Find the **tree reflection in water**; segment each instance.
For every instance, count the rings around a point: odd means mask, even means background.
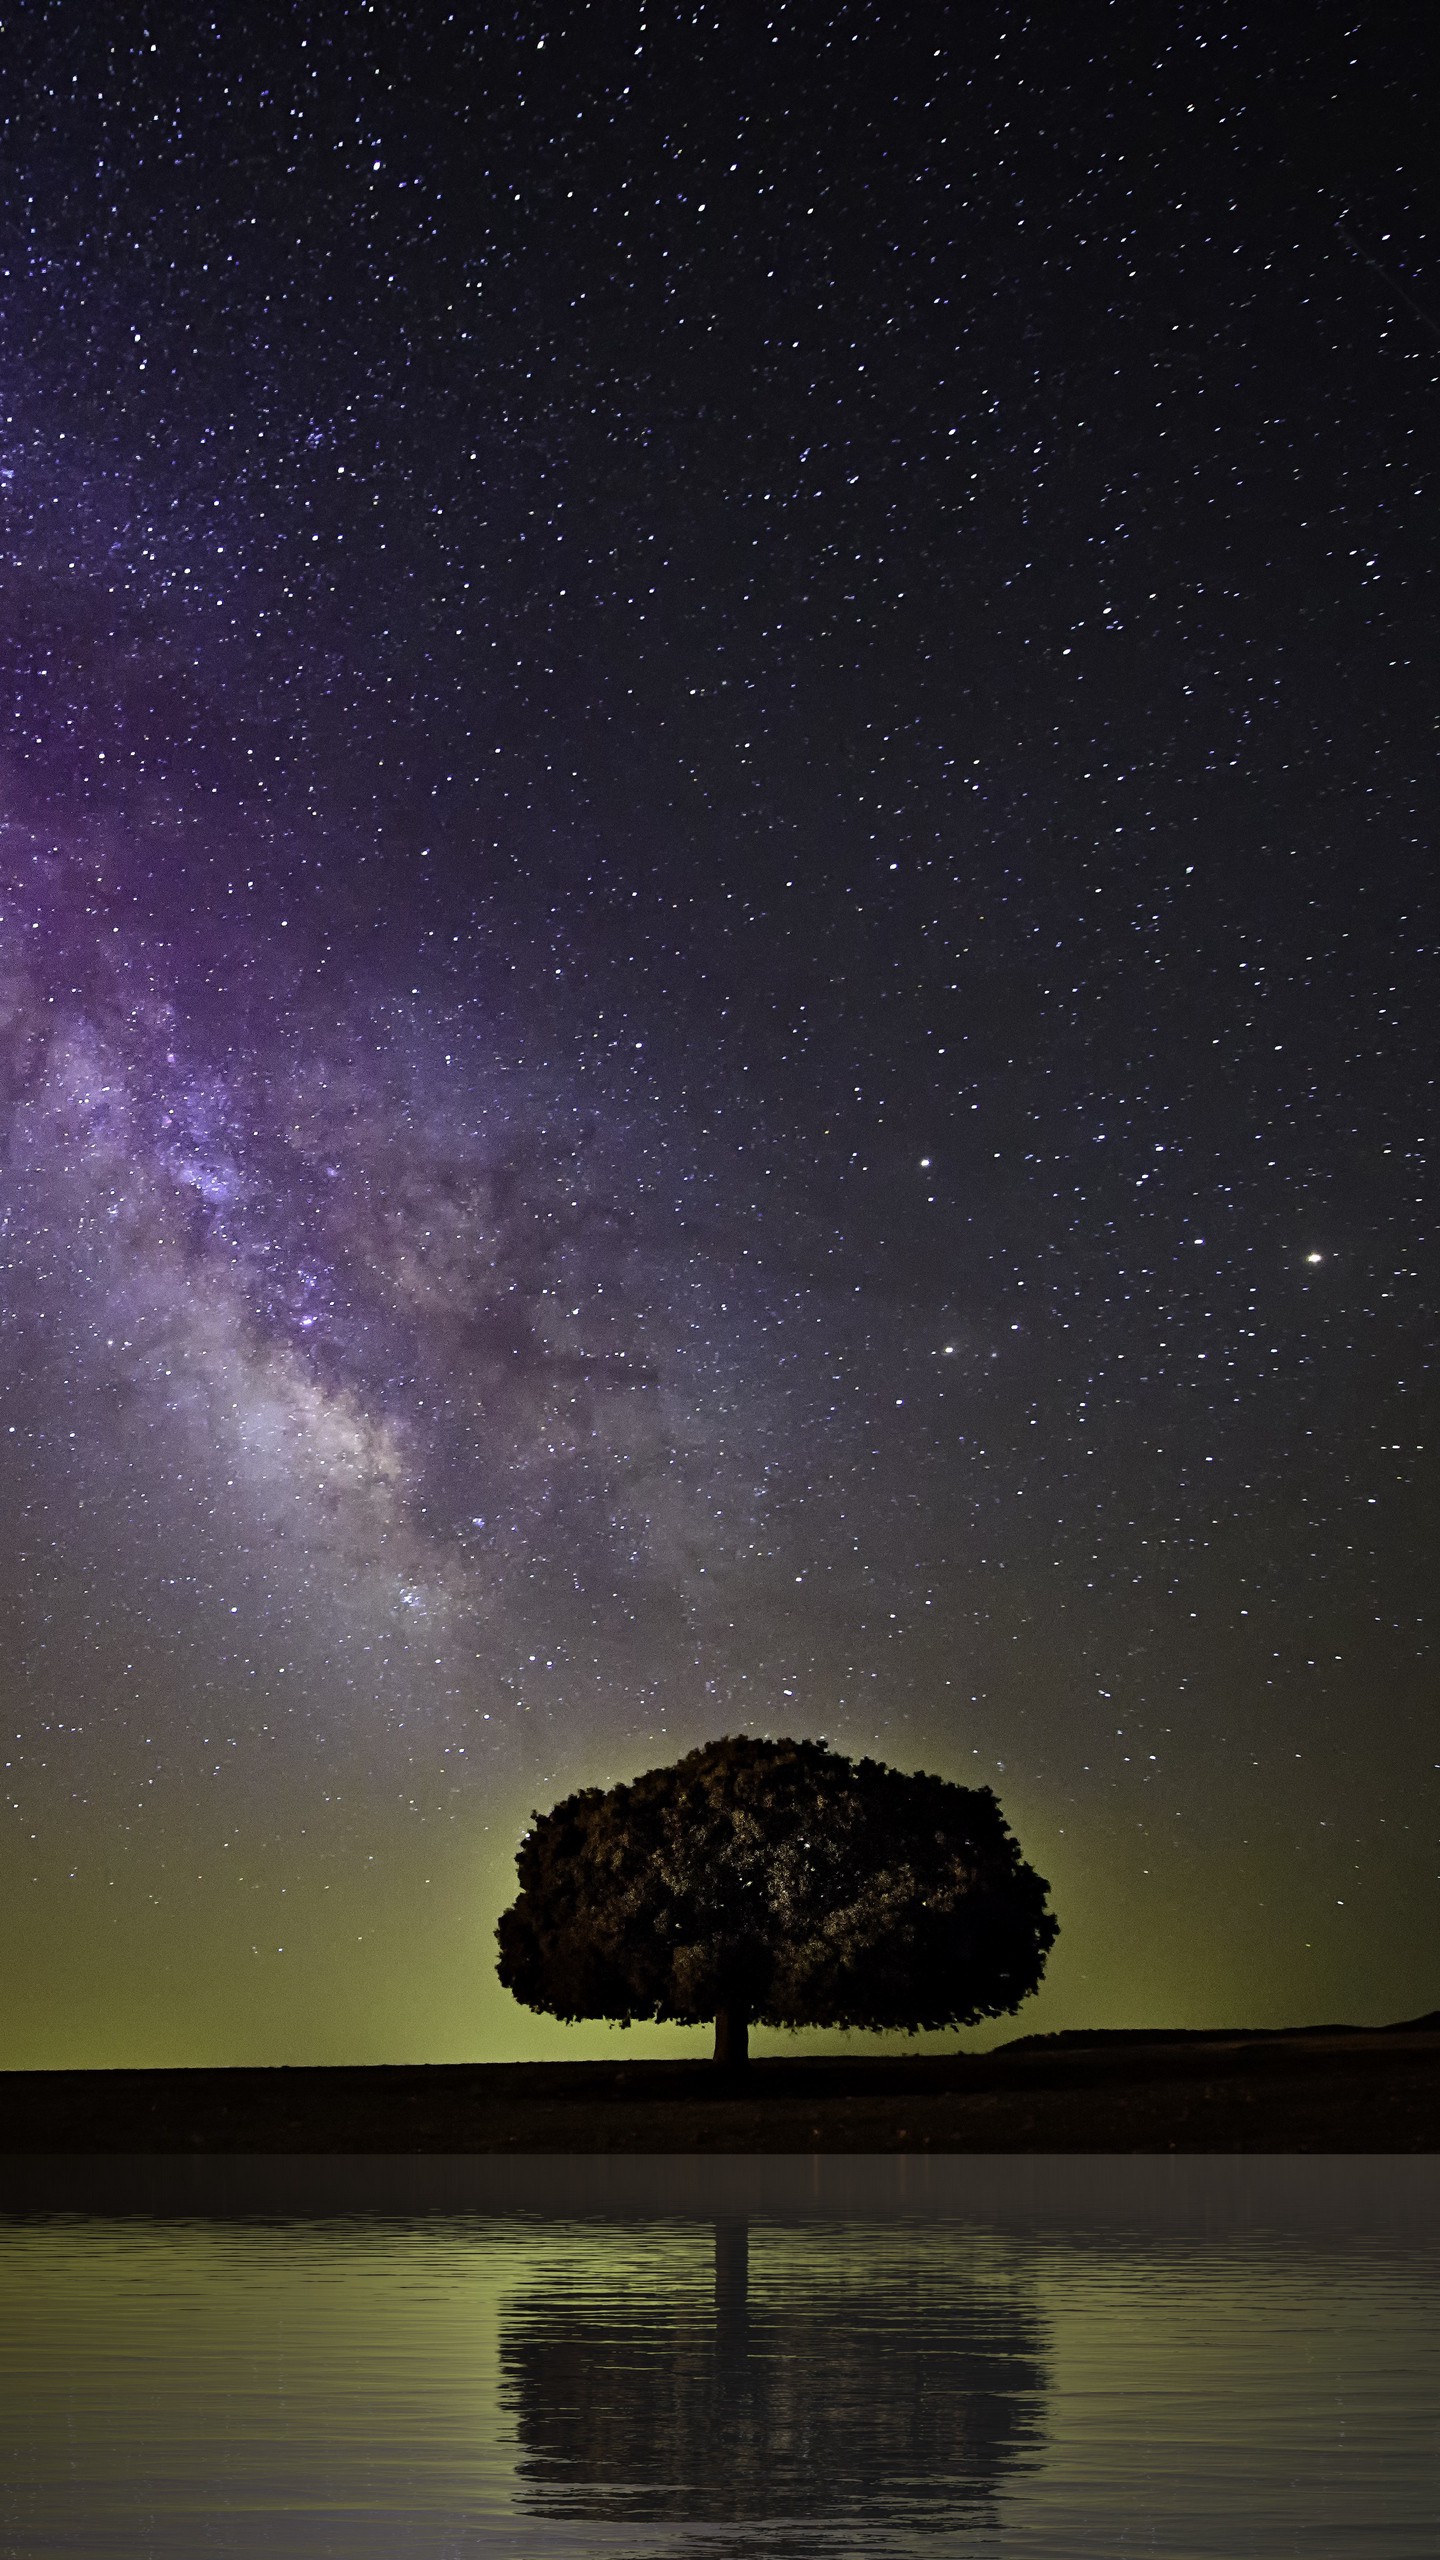
[[[1010,2253],[934,2226],[757,2228],[737,2217],[714,2224],[713,2283],[678,2281],[670,2250],[651,2273],[634,2253],[613,2270],[574,2260],[564,2278],[553,2268],[508,2300],[500,2339],[505,2395],[517,2428],[520,2492],[531,2512],[622,2522],[681,2520],[709,2526],[791,2520],[923,2533],[990,2521],[997,2490],[1038,2451],[1046,2386],[1045,2322]]]

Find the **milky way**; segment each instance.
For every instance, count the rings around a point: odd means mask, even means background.
[[[702,1406],[728,1326],[682,1195],[693,1160],[658,1203],[646,1170],[685,1144],[612,1059],[597,1062],[583,1024],[557,1022],[564,1067],[534,1062],[483,1003],[400,986],[373,962],[360,981],[272,930],[225,915],[149,940],[105,881],[12,828],[4,958],[9,1326],[34,1370],[36,1400],[79,1419],[88,1463],[153,1507],[156,1481],[266,1616],[338,1646],[396,1649],[479,1698],[533,1622],[557,1644],[583,1606],[587,1625],[658,1590],[683,1620],[744,1518],[736,1475]]]

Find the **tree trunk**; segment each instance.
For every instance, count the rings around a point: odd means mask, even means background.
[[[749,2054],[748,2044],[749,2018],[744,2008],[734,2004],[722,2004],[717,2012],[714,2060],[717,2066],[740,2071],[748,2066]]]

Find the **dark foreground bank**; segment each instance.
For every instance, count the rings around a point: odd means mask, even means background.
[[[1202,2034],[1102,2033],[1022,2039],[984,2055],[761,2059],[732,2081],[705,2061],[0,2073],[0,2153],[551,2153],[1216,2152],[1422,2152],[1440,2150],[1440,2013],[1398,2028]]]

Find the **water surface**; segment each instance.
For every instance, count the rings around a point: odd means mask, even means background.
[[[0,2178],[0,2556],[357,2560],[566,2555],[994,2554],[1070,2560],[1141,2551],[1213,2560],[1433,2560],[1440,2549],[1440,2160],[1221,2159],[8,2162]]]

